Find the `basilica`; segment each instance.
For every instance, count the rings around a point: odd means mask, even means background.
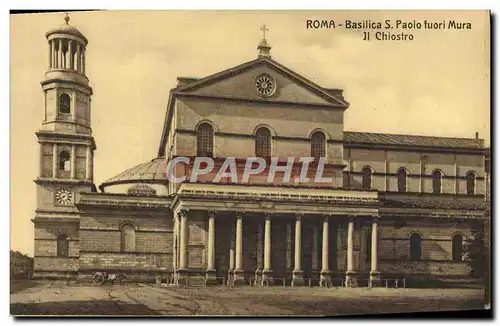
[[[389,286],[435,280],[450,280],[470,278],[471,270],[463,246],[483,224],[485,216],[485,150],[483,139],[438,137],[344,131],[344,112],[350,109],[342,89],[320,86],[282,65],[271,56],[271,47],[264,36],[258,45],[255,59],[202,78],[178,77],[178,85],[170,90],[156,157],[115,175],[96,186],[93,180],[93,157],[97,147],[91,129],[91,99],[93,92],[86,71],[87,37],[70,23],[67,15],[66,23],[46,33],[48,48],[47,69],[42,85],[44,104],[41,125],[36,134],[40,150],[40,170],[36,179],[37,207],[33,221],[35,230],[34,277],[90,280],[95,272],[124,273],[129,281],[154,281],[171,284],[202,284],[312,286]],[[292,163],[290,181],[278,178],[268,183],[269,168],[254,174],[245,182],[224,177],[215,180],[209,172],[196,180],[172,181],[167,174],[169,162],[180,157],[188,158],[187,163],[176,164],[172,172],[176,176],[193,174],[195,158],[211,158],[216,168],[232,157],[239,174],[243,170],[247,157],[254,157],[284,165],[292,158],[312,157],[310,176],[321,167],[329,182],[316,183],[313,178],[301,178],[299,165]]]

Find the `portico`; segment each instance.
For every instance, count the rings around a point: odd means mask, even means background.
[[[281,188],[278,194],[273,187],[253,186],[191,184],[183,184],[180,189],[176,217],[180,226],[179,233],[173,236],[179,239],[179,258],[179,266],[178,270],[180,277],[187,277],[193,273],[199,276],[204,272],[208,283],[217,283],[217,278],[223,278],[233,284],[247,284],[251,280],[257,284],[263,285],[272,284],[275,279],[296,286],[304,284],[304,277],[317,280],[320,286],[330,286],[332,275],[338,276],[344,273],[347,286],[356,286],[357,271],[354,262],[354,251],[353,240],[355,223],[371,224],[371,261],[370,280],[376,280],[378,275],[377,262],[377,193],[328,189],[319,190],[296,188]],[[347,267],[345,271],[339,268],[339,228],[347,226]],[[189,222],[199,227],[191,227],[192,231],[198,228],[200,233],[205,235],[198,245],[191,241],[196,234],[187,234]],[[186,256],[193,255],[187,248],[199,251],[205,257],[195,264]]]

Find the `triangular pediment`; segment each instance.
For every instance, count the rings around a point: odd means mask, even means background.
[[[181,86],[174,90],[177,93],[211,97],[228,98],[254,100],[261,100],[281,102],[312,104],[330,106],[335,106],[341,108],[347,108],[349,104],[341,97],[326,90],[300,75],[269,58],[260,58]]]

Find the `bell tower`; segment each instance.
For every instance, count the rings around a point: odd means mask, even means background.
[[[36,133],[40,150],[40,167],[37,179],[37,210],[33,221],[35,225],[35,258],[34,275],[40,277],[50,277],[65,276],[76,272],[78,268],[79,242],[79,216],[75,203],[80,192],[96,192],[93,180],[93,154],[96,147],[91,128],[91,101],[92,89],[89,85],[89,80],[86,75],[86,53],[88,40],[79,30],[69,24],[70,17],[66,14],[65,23],[58,28],[46,32],[48,44],[48,66],[44,79],[41,83],[44,99],[41,127]]]

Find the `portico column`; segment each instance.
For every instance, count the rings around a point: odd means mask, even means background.
[[[238,283],[244,283],[243,256],[242,258],[243,252],[243,214],[240,212],[236,212],[236,250],[235,254],[236,254],[235,264],[234,277],[235,285]]]
[[[235,223],[234,219],[230,219],[230,226],[229,230],[230,234],[229,258],[228,279],[228,285],[233,285],[234,274],[235,264]]]
[[[185,279],[187,276],[187,224],[188,214],[187,210],[180,210],[179,215],[180,219],[179,250],[179,261],[178,278],[179,284],[185,284]]]
[[[324,216],[323,221],[322,247],[322,267],[320,275],[320,286],[328,286],[331,280],[331,277],[329,267],[329,216]]]
[[[357,281],[355,277],[355,272],[353,269],[353,247],[354,225],[354,217],[349,217],[347,237],[347,261],[346,282],[346,286],[350,287],[354,287],[357,286]]]
[[[380,281],[380,273],[378,270],[378,216],[374,216],[372,221],[371,244],[371,263],[370,278],[369,282],[370,287],[379,285]]]
[[[255,285],[259,284],[260,285],[262,280],[263,260],[263,245],[264,237],[263,230],[264,226],[262,222],[258,220],[257,225],[257,234],[256,255],[256,260],[255,281]]]
[[[216,279],[215,260],[215,212],[211,211],[212,212],[208,212],[208,232],[207,255],[207,266],[206,273],[207,283],[215,283]]]
[[[272,282],[271,258],[271,217],[270,213],[265,215],[264,246],[264,265],[262,281],[263,284],[268,284]]]
[[[302,255],[301,248],[302,250],[301,227],[301,223],[303,215],[299,213],[300,214],[296,214],[295,229],[295,244],[294,267],[292,281],[292,286],[304,285],[303,272],[301,266],[301,261]]]

